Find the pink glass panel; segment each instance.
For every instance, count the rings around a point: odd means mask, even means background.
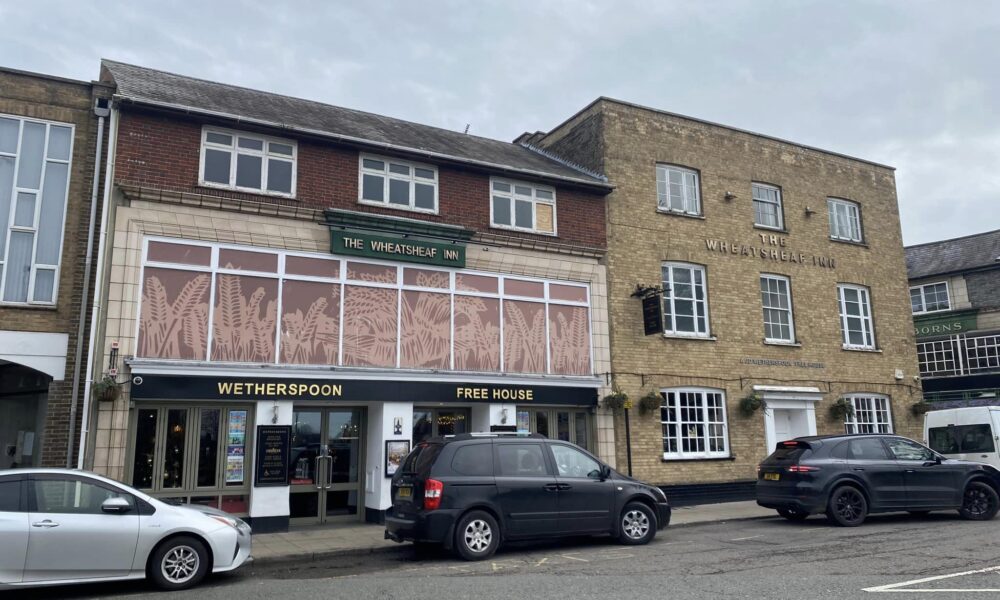
[[[340,284],[285,280],[282,291],[282,311],[280,349],[280,362],[288,364],[317,364],[338,365],[340,302]]]
[[[208,332],[209,295],[211,274],[151,267],[146,267],[143,274],[139,332],[137,343],[137,355],[146,358],[159,358],[205,360]]]
[[[456,289],[462,291],[481,292],[494,294],[498,293],[498,278],[462,273],[456,274]]]
[[[275,357],[275,337],[277,317],[277,280],[259,277],[218,274],[217,279],[213,325],[212,360],[234,362],[272,363]]]
[[[420,269],[404,268],[404,285],[446,289],[450,287],[450,276],[448,272]]]
[[[373,282],[390,283],[395,283],[397,280],[397,268],[393,266],[389,266],[373,264],[353,262],[349,261],[347,264],[347,279]]]
[[[397,329],[397,290],[391,289],[354,286],[345,286],[344,308],[343,357],[345,365],[391,367],[396,365]]]
[[[508,296],[512,295],[519,296],[539,298],[544,298],[544,284],[540,282],[526,281],[507,278],[504,282],[504,295]]]
[[[449,369],[451,360],[451,310],[450,295],[440,293],[404,291],[402,299],[401,360],[401,367],[420,368]]]
[[[340,262],[341,261],[315,258],[310,258],[295,256],[286,256],[285,263],[285,273],[292,275],[300,275],[317,277],[338,278]]]
[[[219,264],[220,268],[275,273],[277,272],[277,254],[228,249],[219,249]]]
[[[542,373],[546,371],[545,358],[546,351],[545,344],[545,304],[519,301],[503,301],[504,353],[504,372],[531,373]]]
[[[549,325],[551,372],[566,375],[587,375],[590,370],[590,333],[588,311],[583,307],[549,305]]]
[[[221,505],[221,510],[228,513],[236,515],[248,513],[248,506],[247,497],[242,495],[238,496],[228,495],[230,496],[222,496]]]
[[[549,284],[549,298],[553,301],[565,301],[586,303],[588,299],[588,295],[587,288],[583,287],[562,285],[558,284]]]
[[[148,247],[146,258],[150,261],[205,266],[210,266],[211,260],[211,247],[150,241]]]
[[[455,322],[455,369],[466,371],[500,371],[500,322],[499,299],[464,296],[454,296]]]

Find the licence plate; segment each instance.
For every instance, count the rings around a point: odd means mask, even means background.
[[[764,473],[764,478],[765,480],[776,481],[780,480],[780,473]]]
[[[400,487],[397,494],[397,498],[410,498],[412,495],[412,488],[408,487]]]

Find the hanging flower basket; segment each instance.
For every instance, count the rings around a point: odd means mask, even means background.
[[[97,401],[106,402],[112,402],[118,399],[121,393],[121,386],[112,376],[104,376],[101,380],[93,384],[92,391],[92,395]]]
[[[766,407],[766,403],[760,395],[755,392],[752,392],[741,399],[739,403],[739,409],[742,416],[747,417],[751,417],[759,410]]]
[[[663,397],[657,392],[651,391],[640,398],[638,402],[639,413],[644,415],[658,411],[663,404]]]
[[[844,421],[854,416],[855,411],[852,403],[845,398],[839,398],[831,404],[829,409],[831,418],[837,421]]]
[[[617,389],[614,389],[611,394],[604,396],[602,400],[602,405],[606,408],[617,414],[629,405],[629,399],[627,394]]]
[[[929,411],[933,409],[932,403],[924,401],[920,401],[911,405],[911,411],[914,416],[920,416]]]

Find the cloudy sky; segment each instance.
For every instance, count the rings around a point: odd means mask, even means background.
[[[843,1],[778,0],[599,2],[586,0],[334,2],[107,1],[95,2],[33,0],[0,2],[0,65],[86,80],[97,78],[100,57],[317,100],[459,130],[471,123],[471,133],[508,140],[525,130],[550,129],[600,94],[764,133],[896,166],[904,239],[909,244],[960,236],[1000,227],[1000,1]]]

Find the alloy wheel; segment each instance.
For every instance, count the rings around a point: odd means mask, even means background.
[[[161,562],[161,571],[164,578],[172,584],[182,584],[192,579],[198,571],[200,564],[200,557],[195,549],[186,545],[179,545],[170,549],[164,556]]]
[[[864,501],[860,493],[854,490],[846,490],[837,497],[836,504],[836,512],[845,520],[851,522],[855,521],[861,517],[863,510]]]
[[[991,508],[991,498],[984,489],[976,487],[971,487],[965,491],[964,500],[964,509],[970,516],[977,517],[987,514]]]
[[[630,510],[623,515],[622,528],[626,536],[632,539],[637,540],[642,539],[649,530],[650,526],[649,520],[646,514],[639,510]]]
[[[473,552],[480,553],[485,551],[489,548],[493,538],[493,533],[489,524],[482,520],[477,519],[470,522],[466,527],[464,533],[464,540],[467,547]]]

